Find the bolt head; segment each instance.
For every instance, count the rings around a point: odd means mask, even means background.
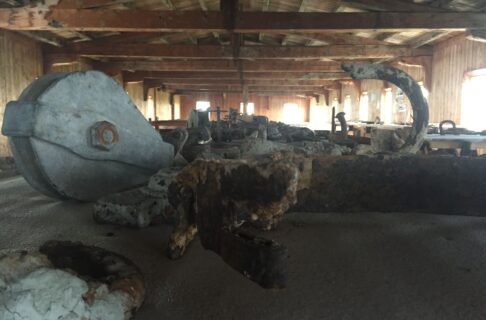
[[[96,148],[101,150],[108,151],[112,149],[117,143],[119,139],[119,136],[115,125],[107,121],[101,121],[94,124],[90,129],[91,141],[91,145]]]

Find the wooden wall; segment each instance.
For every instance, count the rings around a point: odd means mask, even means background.
[[[310,103],[308,98],[303,98],[292,96],[274,96],[272,97],[256,95],[249,95],[249,102],[254,103],[255,107],[254,113],[257,115],[263,115],[274,121],[283,121],[283,105],[286,103],[293,103],[297,104],[302,119],[295,119],[299,122],[309,122],[309,117]],[[228,110],[230,108],[236,109],[239,111],[242,100],[242,96],[238,93],[216,94],[202,94],[185,95],[181,97],[181,119],[187,119],[190,110],[194,109],[197,101],[201,100],[206,101],[210,101],[211,108],[220,107],[224,110]],[[212,114],[211,119],[216,119],[216,115]]]
[[[0,29],[0,125],[3,121],[3,116],[6,103],[12,100],[16,100],[22,91],[37,77],[43,75],[43,63],[40,45],[34,41],[21,35],[6,31]],[[10,151],[8,145],[7,138],[0,134],[0,156],[10,155]]]
[[[157,117],[160,120],[171,120],[172,118],[169,93],[161,90],[149,89],[147,102],[143,100],[143,86],[141,82],[131,82],[129,83],[125,83],[125,89],[133,102],[144,116],[153,120]],[[176,96],[174,97],[175,111],[175,117],[177,120],[180,113],[180,97]]]
[[[430,122],[438,122],[449,119],[454,121],[459,124],[461,120],[461,100],[462,86],[465,73],[477,69],[486,68],[486,44],[468,40],[463,36],[459,36],[448,40],[436,46],[434,51],[433,62],[433,66],[432,89],[430,99]]]

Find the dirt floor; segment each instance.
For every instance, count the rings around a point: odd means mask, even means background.
[[[34,248],[51,239],[81,241],[87,244],[96,245],[122,254],[136,262],[146,276],[147,294],[145,304],[137,314],[136,319],[360,319],[486,319],[486,218],[411,214],[289,214],[278,229],[265,235],[283,243],[289,248],[289,280],[287,290],[267,291],[250,282],[227,266],[214,254],[203,249],[197,240],[183,259],[174,262],[165,258],[164,251],[170,229],[167,225],[138,230],[95,224],[91,217],[92,205],[88,203],[62,202],[50,199],[31,189],[21,177],[14,177],[0,180],[0,250]]]

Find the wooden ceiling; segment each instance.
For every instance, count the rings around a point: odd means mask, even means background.
[[[45,43],[44,50],[47,63],[66,63],[88,58],[95,68],[111,74],[123,73],[125,81],[143,81],[145,86],[163,87],[173,91],[264,92],[285,92],[315,94],[335,88],[337,82],[350,78],[339,69],[342,62],[358,61],[375,63],[414,58],[419,62],[432,55],[432,45],[458,34],[469,32],[481,41],[486,29],[486,0],[238,0],[137,0],[45,0],[41,2],[29,2],[25,0],[0,0],[0,27],[22,33]]]

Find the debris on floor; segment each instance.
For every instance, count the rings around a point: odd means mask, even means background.
[[[156,174],[151,177],[147,185],[145,186],[115,194],[108,195],[98,200],[94,205],[93,217],[96,222],[101,223],[108,223],[118,225],[142,228],[146,227],[152,224],[169,223],[173,223],[175,218],[173,209],[168,200],[168,187],[176,175],[180,170],[180,168],[173,167],[159,170]]]
[[[39,251],[35,252],[20,251],[0,254],[0,320],[56,320],[60,319],[81,320],[127,320],[131,318],[144,301],[145,289],[142,275],[136,266],[126,258],[98,247],[86,246],[80,243],[49,241],[40,247]]]

